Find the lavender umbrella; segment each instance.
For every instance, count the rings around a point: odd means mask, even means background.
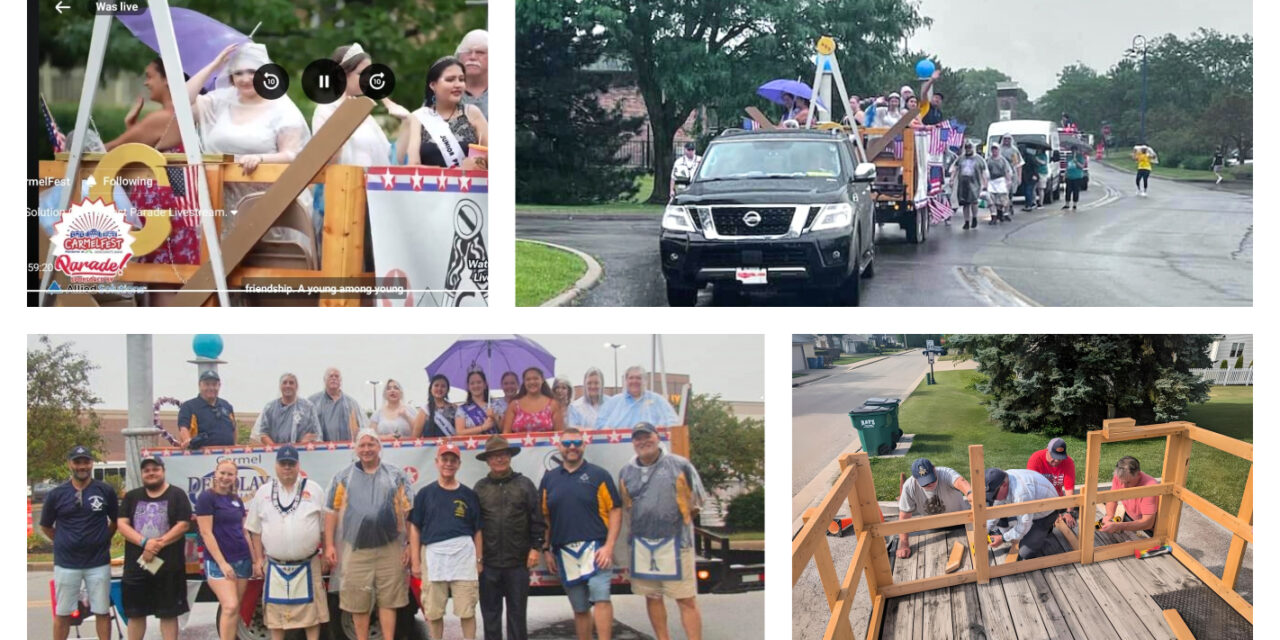
[[[809,100],[813,100],[813,92],[810,86],[800,81],[785,79],[777,79],[760,86],[757,91],[759,95],[779,105],[783,105],[782,94],[787,93]],[[825,110],[825,106],[818,100],[818,105]]]
[[[183,70],[187,75],[194,75],[212,61],[227,45],[250,42],[250,37],[210,17],[195,11],[183,8],[171,8],[170,12]],[[159,52],[158,39],[152,19],[151,10],[147,10],[137,15],[120,15],[116,16],[133,35],[153,50]],[[212,75],[206,83],[205,89],[213,89],[215,79]]]
[[[448,378],[452,387],[466,389],[466,377],[470,371],[477,368],[483,371],[492,389],[500,386],[501,376],[509,370],[519,375],[528,367],[539,367],[547,379],[554,377],[555,357],[534,340],[518,335],[498,335],[494,336],[468,336],[456,341],[430,364],[425,368],[429,378],[440,373]]]

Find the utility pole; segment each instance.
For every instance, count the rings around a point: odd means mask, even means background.
[[[1132,43],[1135,54],[1141,49],[1142,63],[1141,62],[1142,72],[1142,85],[1140,127],[1139,143],[1143,144],[1147,144],[1147,140],[1145,134],[1145,123],[1147,107],[1147,43],[1143,35],[1136,35],[1133,39]]]

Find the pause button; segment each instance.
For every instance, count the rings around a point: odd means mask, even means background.
[[[319,104],[325,104],[333,102],[343,95],[346,85],[346,74],[338,63],[330,59],[318,59],[307,65],[302,76],[302,84],[304,92],[310,100]]]

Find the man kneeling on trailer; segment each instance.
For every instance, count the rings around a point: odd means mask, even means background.
[[[903,483],[899,504],[899,520],[905,520],[915,516],[935,515],[948,512],[969,510],[972,491],[970,484],[956,471],[947,467],[935,467],[929,459],[919,458],[912,463],[911,478]],[[906,533],[899,534],[899,542],[896,554],[898,558],[909,558],[911,551]]]
[[[1018,556],[1021,561],[1046,555],[1045,549],[1058,514],[1058,509],[1043,512],[1027,513],[1014,517],[988,520],[987,527],[990,534],[990,547],[995,548],[1006,542],[1019,542]],[[1007,471],[989,467],[985,473],[987,506],[1027,502],[1058,497],[1057,489],[1041,474],[1027,469],[1011,469]]]

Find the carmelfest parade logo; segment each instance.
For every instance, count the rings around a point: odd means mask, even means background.
[[[121,275],[128,260],[132,257],[131,248],[134,239],[122,212],[100,199],[91,201],[87,200],[73,205],[69,211],[65,211],[55,226],[55,232],[52,238],[54,249],[54,269],[68,276],[72,283],[98,283],[111,282]]]

